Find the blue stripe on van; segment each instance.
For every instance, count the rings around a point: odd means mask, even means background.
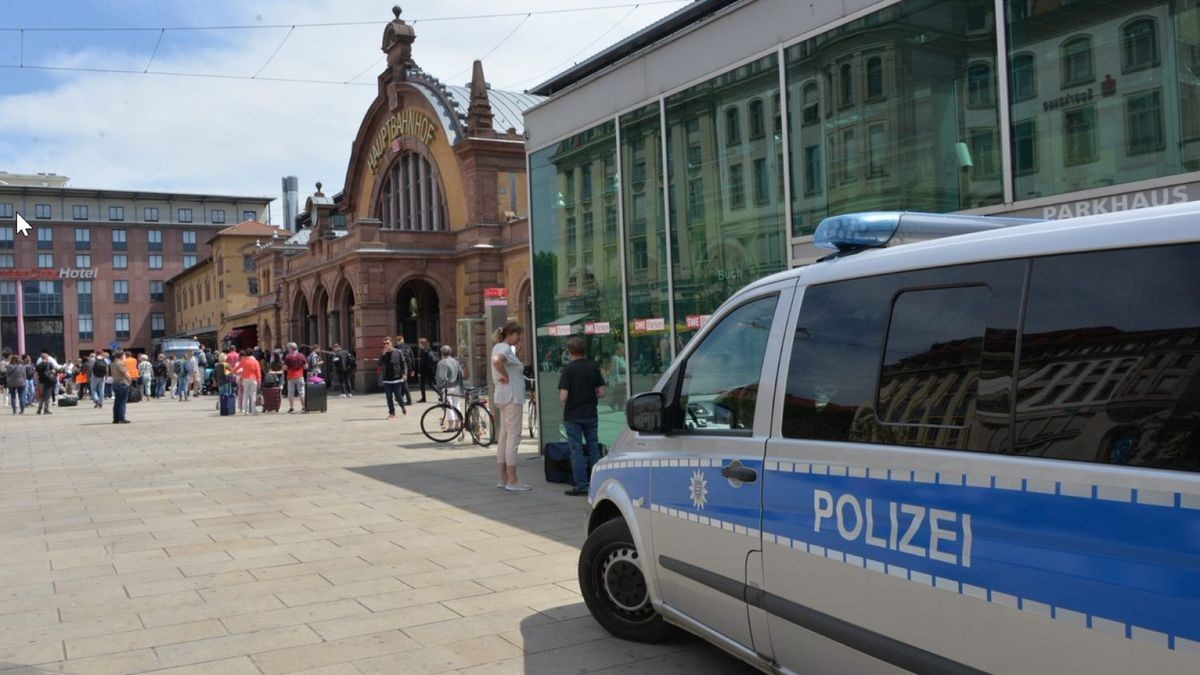
[[[1068,496],[1061,485],[1030,491],[1030,479],[940,482],[918,482],[911,472],[870,472],[872,478],[848,476],[845,468],[814,473],[807,463],[779,471],[779,465],[745,462],[760,472],[767,512],[761,524],[767,540],[837,560],[1031,611],[1044,604],[1048,617],[1065,618],[1079,612],[1082,625],[1134,637],[1147,630],[1162,633],[1165,645],[1175,647],[1176,638],[1200,642],[1200,535],[1200,510],[1189,508],[1180,495],[1158,495],[1146,500],[1139,492],[1101,487],[1083,491],[1083,496]],[[634,466],[622,461],[602,470],[625,485],[632,498],[644,497],[642,507],[719,527],[734,523],[751,531],[759,527],[756,485],[733,488],[720,474],[719,466],[691,466],[667,459]],[[939,537],[937,551],[951,563],[930,557],[930,509],[938,509]],[[697,472],[704,478],[705,505],[697,509],[690,487]],[[817,532],[815,518],[819,506],[827,513],[829,501],[833,503],[833,517],[823,517]],[[913,520],[912,511],[922,511],[923,521],[904,542]],[[891,504],[897,504],[897,535],[891,533]],[[971,541],[968,551],[962,541],[969,527]],[[870,498],[870,531],[866,510]]]
[[[1054,607],[1194,640],[1200,633],[1200,535],[1200,511],[1127,501],[1071,497],[992,487],[959,486],[775,471],[766,477],[764,500],[766,508],[764,531],[944,579],[948,579]],[[914,518],[899,513],[899,538],[891,535],[891,504],[924,510],[924,521],[908,543],[908,553],[898,549]],[[942,533],[954,534],[938,541],[938,552],[955,559],[954,564],[930,558],[930,508],[956,517],[940,519]],[[852,522],[857,511],[865,512],[870,498],[874,541],[867,542],[866,523]],[[835,502],[834,517],[820,519],[820,532],[816,531],[816,510],[826,505],[826,493]],[[970,515],[970,558],[964,562],[964,515]],[[840,532],[836,505],[843,495],[850,495],[859,506],[844,502]]]

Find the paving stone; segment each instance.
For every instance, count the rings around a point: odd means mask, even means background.
[[[0,672],[129,673],[148,671],[191,675],[304,672],[314,675],[461,672],[533,674],[607,669],[614,673],[742,673],[746,667],[706,644],[690,638],[662,645],[634,645],[613,640],[592,620],[579,597],[575,574],[586,515],[581,502],[534,478],[535,492],[514,496],[494,490],[494,451],[469,445],[433,446],[419,433],[417,414],[393,423],[358,421],[380,417],[382,398],[369,396],[332,401],[328,415],[218,420],[208,398],[189,403],[146,402],[131,407],[136,433],[104,424],[106,411],[64,410],[51,427],[23,417],[0,425],[0,484],[12,488],[0,491]],[[319,441],[343,424],[349,431],[333,445]],[[241,438],[229,429],[244,429],[256,438],[250,453]]]
[[[248,655],[321,642],[322,637],[306,626],[291,626],[248,633],[244,633],[197,640],[156,648],[158,658],[163,666],[180,666],[221,659],[231,654]]]
[[[64,673],[72,675],[119,675],[154,670],[159,667],[159,662],[153,649],[141,649],[137,650],[45,664],[38,666],[36,673]]]
[[[419,644],[399,630],[381,633],[257,654],[251,657],[265,675],[274,675],[278,673],[292,673],[314,668],[350,662],[357,660],[401,652],[417,648]]]
[[[231,633],[253,632],[270,628],[304,624],[349,616],[366,614],[370,611],[361,604],[352,600],[340,601],[306,605],[290,608],[226,617],[221,619]]]
[[[393,675],[399,671],[409,675],[422,675],[462,669],[521,656],[522,650],[494,635],[490,635],[437,646],[406,651],[401,654],[357,661],[353,664],[365,675]]]
[[[122,632],[84,638],[66,640],[66,651],[68,659],[72,659],[104,654],[116,653],[223,635],[226,631],[219,621],[209,620]]]

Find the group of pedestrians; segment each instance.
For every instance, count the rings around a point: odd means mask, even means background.
[[[407,415],[407,406],[413,405],[412,386],[419,386],[421,399],[417,402],[427,403],[427,390],[433,391],[440,401],[442,397],[435,383],[439,362],[453,353],[448,346],[444,346],[440,353],[433,350],[429,341],[421,337],[414,349],[407,343],[403,335],[397,335],[394,341],[390,336],[384,339],[380,362],[380,381],[383,386],[388,407],[388,419],[395,419],[396,407],[400,408],[401,414]]]
[[[0,381],[9,399],[13,414],[23,414],[26,408],[37,402],[37,414],[51,414],[50,408],[62,386],[61,379],[62,366],[47,352],[42,352],[35,361],[30,355],[5,354],[0,363]]]

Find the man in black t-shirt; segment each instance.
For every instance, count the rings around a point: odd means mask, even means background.
[[[573,496],[588,495],[591,469],[600,458],[600,446],[598,438],[598,419],[597,402],[605,396],[607,383],[597,364],[584,358],[585,344],[583,338],[576,337],[568,341],[567,349],[571,360],[562,370],[559,386],[560,399],[563,404],[563,422],[570,449],[574,487],[565,493]]]

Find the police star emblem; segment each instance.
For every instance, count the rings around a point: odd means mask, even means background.
[[[693,506],[697,509],[702,509],[706,506],[708,492],[706,479],[702,471],[697,470],[691,475],[690,488],[690,496]]]

